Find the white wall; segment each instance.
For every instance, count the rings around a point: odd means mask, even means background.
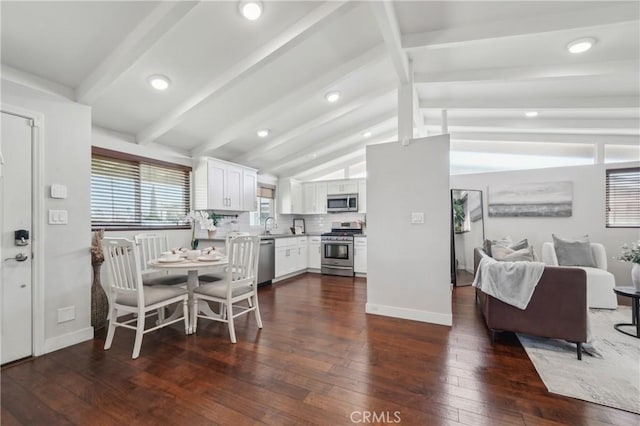
[[[63,209],[68,211],[68,225],[45,225],[42,237],[44,251],[44,282],[39,284],[44,291],[44,351],[47,352],[93,338],[93,330],[90,325],[90,292],[91,282],[90,239],[89,235],[90,223],[90,157],[91,135],[91,111],[90,107],[3,80],[2,85],[2,104],[37,112],[43,115],[42,132],[43,146],[45,195],[42,214],[46,214],[49,209]],[[47,196],[52,183],[67,185],[68,199],[53,199]],[[71,306],[75,307],[75,319],[64,323],[57,323],[57,309]]]
[[[604,243],[607,252],[609,271],[615,275],[617,285],[630,285],[630,276],[631,264],[617,261],[611,258],[618,256],[623,243],[628,243],[640,239],[640,231],[636,228],[605,228],[605,174],[607,168],[638,167],[639,163],[617,163],[556,168],[451,176],[451,187],[459,189],[474,189],[483,190],[485,230],[487,239],[495,239],[508,235],[517,240],[527,237],[540,256],[543,242],[552,241],[552,234],[567,237],[574,237],[588,234],[592,242]],[[556,218],[488,217],[488,187],[492,185],[545,182],[553,181],[573,181],[573,212],[570,218]]]
[[[153,143],[142,145],[137,144],[126,135],[122,135],[99,127],[94,126],[92,129],[92,139],[91,144],[94,146],[148,158],[189,166],[193,165],[192,159],[188,153]]]
[[[450,272],[450,222],[451,218],[449,184],[449,135],[443,135],[413,140],[406,148],[398,142],[367,146],[367,228],[368,244],[367,299],[366,312],[370,313],[448,325],[452,325]],[[411,212],[424,212],[425,224],[411,224]]]

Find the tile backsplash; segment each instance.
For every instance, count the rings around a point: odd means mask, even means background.
[[[278,228],[279,232],[283,232],[293,225],[293,219],[301,218],[305,220],[305,231],[308,233],[316,233],[329,232],[331,229],[331,222],[340,222],[361,221],[366,224],[366,214],[362,213],[333,213],[331,214],[303,215],[279,215],[278,220]]]
[[[366,224],[366,214],[362,213],[334,213],[330,214],[305,215],[283,214],[276,215],[276,220],[277,228],[272,229],[274,233],[291,233],[289,228],[293,226],[293,219],[301,218],[305,220],[305,229],[306,233],[321,233],[331,231],[331,222],[339,222],[362,221]],[[264,229],[264,225],[256,226],[250,226],[250,213],[240,213],[237,218],[223,218],[218,222],[216,236],[223,237],[233,231],[257,233],[262,233]],[[204,230],[196,229],[196,238],[207,238],[207,232]]]

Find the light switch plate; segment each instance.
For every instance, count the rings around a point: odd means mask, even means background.
[[[67,197],[67,188],[65,185],[59,184],[52,184],[50,189],[51,197],[51,198],[60,199],[66,199]]]
[[[424,213],[422,212],[412,212],[411,217],[411,223],[414,224],[424,224]]]
[[[59,225],[68,224],[68,212],[65,210],[49,210],[49,219],[48,223],[51,225]]]

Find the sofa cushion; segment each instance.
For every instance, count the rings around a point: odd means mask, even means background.
[[[592,254],[590,241],[587,235],[574,239],[564,239],[552,234],[554,244],[554,248],[557,256],[559,266],[573,266],[596,267],[595,261]]]
[[[510,236],[506,236],[501,239],[497,240],[493,240],[485,239],[483,243],[483,249],[487,255],[492,256],[493,258],[492,247],[493,246],[498,246],[509,247],[512,243],[511,237]]]
[[[494,259],[501,261],[507,261],[511,262],[520,261],[527,261],[531,262],[535,260],[535,256],[533,251],[533,247],[528,247],[517,250],[508,247],[498,246],[494,246],[493,249]]]

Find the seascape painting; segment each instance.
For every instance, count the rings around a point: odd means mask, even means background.
[[[567,181],[563,182],[530,183],[495,186],[489,187],[488,209],[489,217],[572,217],[572,206],[573,182]]]

